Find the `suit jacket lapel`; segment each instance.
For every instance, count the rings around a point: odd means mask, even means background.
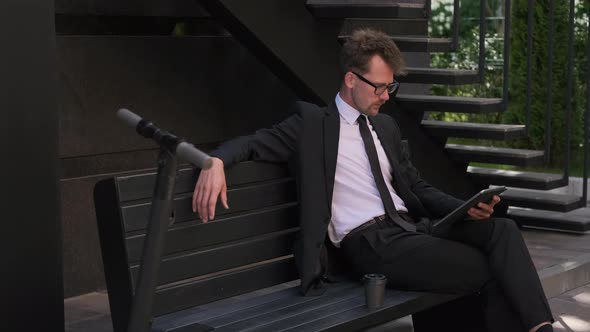
[[[332,202],[334,183],[337,158],[340,127],[340,117],[335,103],[333,102],[325,109],[326,114],[324,118],[324,157],[327,199],[328,205],[331,206]]]

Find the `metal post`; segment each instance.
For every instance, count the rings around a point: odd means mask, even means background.
[[[570,28],[569,26],[568,49],[568,60],[567,77],[568,81],[567,83],[566,100],[567,104],[566,113],[566,131],[565,150],[564,167],[564,179],[569,180],[571,151],[570,152],[571,136],[571,116],[573,99],[572,101],[573,77],[573,50],[574,28],[574,23],[575,0],[570,0],[569,16]]]
[[[460,10],[460,4],[459,0],[454,0],[453,19],[453,30],[452,45],[452,49],[457,51],[458,47],[459,34]]]
[[[547,89],[546,102],[546,113],[545,136],[545,154],[544,156],[546,164],[550,160],[551,148],[551,121],[552,85],[552,75],[553,55],[554,33],[554,13],[555,9],[554,0],[550,0],[549,21],[548,51],[547,66],[547,80],[546,85]]]
[[[584,150],[583,181],[583,202],[586,206],[587,202],[587,193],[588,187],[587,182],[588,176],[589,160],[588,156],[589,152],[589,145],[590,107],[590,64],[589,60],[590,56],[590,19],[588,23],[587,57],[587,75],[586,84],[587,88],[586,99],[586,110],[584,118],[584,142],[583,146]]]
[[[146,237],[144,244],[138,280],[133,297],[128,332],[145,332],[151,330],[153,301],[157,284],[158,272],[165,243],[165,237],[168,226],[172,221],[171,212],[177,167],[177,156],[165,147],[161,147],[158,159],[158,172],[153,197]]]
[[[511,14],[511,0],[505,0],[504,16],[505,15],[504,19],[505,23],[504,28],[504,52],[503,85],[503,98],[504,110],[508,105],[509,78],[509,70],[510,48],[510,36]]]
[[[484,84],[485,72],[485,38],[486,32],[485,9],[485,0],[480,0],[480,11],[479,34],[479,61],[478,65],[480,84]]]
[[[527,34],[527,59],[526,100],[526,104],[525,127],[528,135],[531,119],[532,85],[531,83],[532,79],[532,62],[533,42],[534,20],[534,10],[535,0],[528,0],[528,5],[527,9],[528,11]]]

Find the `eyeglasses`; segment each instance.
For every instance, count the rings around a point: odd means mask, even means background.
[[[387,84],[382,84],[378,85],[368,80],[362,76],[362,75],[355,72],[351,72],[364,82],[368,84],[374,88],[374,92],[376,95],[380,95],[384,93],[383,92],[387,91],[389,95],[395,96],[397,93],[400,83],[394,80],[394,82]]]

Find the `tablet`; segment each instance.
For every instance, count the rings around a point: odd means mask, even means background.
[[[445,226],[449,226],[455,222],[464,219],[465,216],[470,208],[475,207],[478,203],[483,202],[490,202],[494,195],[498,195],[508,189],[504,186],[488,189],[486,189],[481,191],[466,201],[460,206],[443,218],[433,224],[433,229],[437,227]]]

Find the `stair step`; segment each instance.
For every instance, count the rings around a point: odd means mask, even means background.
[[[528,209],[515,207],[510,207],[508,211],[508,216],[520,225],[524,227],[544,229],[578,233],[586,233],[590,232],[590,208],[585,207],[576,209],[569,212],[560,212],[541,210]]]
[[[503,199],[511,206],[521,207],[533,209],[563,212],[568,212],[582,207],[581,197],[574,195],[560,194],[547,192],[523,189],[518,189],[510,188],[502,194]]]
[[[350,35],[356,30],[369,28],[383,32],[391,36],[396,35],[402,36],[406,35],[423,36],[428,36],[428,18],[395,19],[365,18],[348,18],[343,21],[342,26],[338,35]]]
[[[422,120],[421,125],[433,136],[451,137],[472,138],[498,140],[506,140],[518,138],[526,135],[526,129],[524,125],[496,124],[481,123],[459,122],[440,121],[430,120]]]
[[[475,113],[489,113],[500,112],[504,110],[502,99],[496,98],[455,97],[443,96],[417,95],[407,94],[398,94],[395,99],[396,103],[405,109],[410,110],[414,110],[438,112]]]
[[[474,180],[481,184],[492,185],[505,185],[510,187],[514,187],[541,190],[549,190],[565,186],[568,184],[568,180],[563,178],[562,174],[544,173],[507,170],[470,166],[467,170],[468,175]]]
[[[485,146],[478,146],[454,144],[446,144],[445,148],[453,160],[468,162],[470,161],[497,164],[503,164],[523,166],[530,166],[542,164],[544,152],[543,151],[519,149],[504,148]]]
[[[454,51],[453,47],[452,38],[433,38],[417,36],[392,36],[392,38],[400,49],[405,52],[449,52]]]
[[[349,18],[423,18],[427,17],[427,13],[424,2],[420,1],[402,0],[307,0],[307,7],[314,17],[322,19]]]
[[[395,77],[398,81],[406,83],[444,84],[447,85],[457,85],[478,83],[480,81],[478,71],[472,70],[462,70],[439,68],[426,68],[408,67],[406,76]]]
[[[449,52],[453,51],[453,44],[451,38],[432,38],[421,36],[391,36],[400,50],[404,52]],[[343,44],[349,37],[349,35],[339,35],[338,40]]]

